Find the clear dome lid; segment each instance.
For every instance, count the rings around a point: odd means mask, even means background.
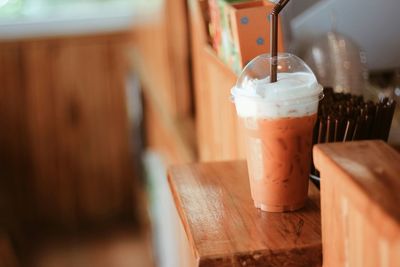
[[[270,82],[271,66],[272,57],[268,54],[263,54],[255,58],[246,65],[239,77],[235,86],[232,91],[233,99],[241,96],[261,99],[264,101],[286,101],[311,97],[321,99],[322,88],[318,83],[314,74],[304,61],[292,54],[286,53],[278,53],[277,82],[273,83]]]

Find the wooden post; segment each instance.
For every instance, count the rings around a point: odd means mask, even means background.
[[[314,146],[314,164],[321,173],[321,205],[324,266],[349,266],[353,267],[384,266],[400,266],[400,154],[382,141],[363,141],[359,142],[333,143]]]

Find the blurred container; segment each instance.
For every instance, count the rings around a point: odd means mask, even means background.
[[[362,95],[364,89],[367,83],[368,74],[366,64],[366,59],[365,55],[361,50],[358,45],[349,38],[339,33],[332,31],[321,37],[317,40],[306,51],[304,60],[313,70],[316,75],[319,82],[326,87],[332,87],[335,92],[351,93],[358,95]]]
[[[374,73],[370,74],[369,84],[366,88],[363,93],[364,98],[367,100],[377,101],[384,98],[394,99],[397,103],[393,118],[388,141],[389,144],[400,148],[400,69],[398,69],[394,71],[389,71]]]

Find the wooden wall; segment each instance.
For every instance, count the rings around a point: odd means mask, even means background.
[[[14,215],[27,222],[37,221],[49,223],[72,225],[106,219],[119,215],[132,212],[134,200],[135,169],[125,102],[125,79],[129,69],[127,53],[132,41],[131,35],[122,33],[101,36],[73,37],[5,42],[0,42],[0,178],[11,203]]]

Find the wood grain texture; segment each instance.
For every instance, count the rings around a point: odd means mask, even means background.
[[[243,160],[242,161],[224,162],[183,165],[170,168],[169,173],[169,182],[178,212],[183,224],[193,254],[199,266],[321,266],[322,260],[322,252],[320,226],[319,191],[310,183],[310,196],[305,208],[297,212],[289,213],[268,213],[255,209],[250,194],[246,164]]]
[[[239,128],[234,104],[230,100],[230,90],[235,85],[237,77],[218,57],[209,44],[204,21],[206,21],[205,6],[206,1],[188,0],[189,4],[189,8],[191,31],[193,71],[195,93],[197,137],[199,150],[199,158],[206,161],[215,160],[245,159],[245,152],[243,142],[242,133]]]
[[[400,181],[399,177],[400,171],[400,154],[382,141],[362,141],[358,142],[337,143],[318,145],[314,148],[314,164],[321,173],[321,195],[324,266],[400,266],[399,254],[400,248]]]
[[[6,173],[2,173],[1,179],[12,181],[18,185],[17,194],[12,200],[18,198],[18,194],[23,196],[20,217],[24,216],[28,224],[37,221],[59,224],[76,225],[81,221],[90,222],[106,219],[122,212],[132,213],[134,198],[133,191],[135,187],[133,154],[129,139],[129,127],[125,101],[125,79],[129,70],[127,51],[132,40],[129,32],[99,36],[32,39],[0,43],[0,58],[5,64],[0,65],[0,80],[3,85],[0,89],[1,107],[0,124],[2,128],[0,135],[1,155],[6,159]]]

